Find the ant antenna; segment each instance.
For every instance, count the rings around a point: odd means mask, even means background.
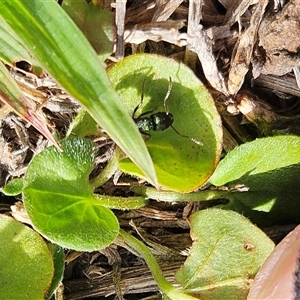
[[[169,77],[169,84],[167,92],[164,99],[164,105],[166,113],[166,115],[169,115],[169,109],[168,111],[167,101],[170,95],[172,88],[172,79],[173,78]],[[196,139],[182,134],[177,130],[176,131],[175,127],[172,125],[169,126],[180,136],[184,138],[187,138],[193,142],[201,146],[203,146],[203,143]]]
[[[144,96],[144,91],[145,81],[146,79],[144,78],[142,85],[141,97],[140,102],[135,108],[133,112],[132,117],[134,118],[137,111],[141,106],[143,102]]]
[[[170,76],[169,79],[169,84],[167,92],[164,99],[164,105],[167,116],[169,113],[168,107],[167,105],[167,101],[170,95],[172,88],[172,80]]]
[[[203,143],[200,141],[196,139],[186,135],[181,134],[180,132],[175,129],[173,125],[169,126],[180,136],[184,138],[187,138],[193,142],[199,145],[199,146],[203,146]]]

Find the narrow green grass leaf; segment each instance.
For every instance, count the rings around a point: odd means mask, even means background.
[[[24,60],[28,62],[33,66],[33,70],[39,70],[40,68],[36,61],[30,54],[19,38],[7,24],[4,20],[0,18],[0,33],[1,31],[0,40],[1,50],[0,55],[0,59],[6,63],[10,65],[15,65],[15,63],[21,60]]]
[[[97,122],[144,173],[149,181],[157,187],[157,179],[152,161],[145,144],[136,126],[112,87],[108,77],[96,54],[82,33],[58,4],[54,0],[44,1],[40,0],[30,1],[18,1],[2,0],[0,15],[19,37],[36,58],[61,85],[68,92],[80,102]]]

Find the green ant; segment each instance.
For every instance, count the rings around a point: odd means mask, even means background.
[[[171,127],[180,137],[187,138],[193,142],[197,144],[202,146],[203,143],[194,138],[184,135],[179,132],[175,129],[173,125],[174,119],[173,115],[169,111],[167,105],[167,101],[170,95],[172,88],[172,80],[169,76],[169,84],[167,92],[164,99],[164,104],[165,112],[157,112],[151,115],[153,110],[142,113],[139,117],[135,117],[136,112],[141,106],[143,102],[144,96],[144,91],[145,79],[143,82],[142,87],[141,100],[139,104],[134,109],[132,117],[136,124],[140,132],[146,135],[151,136],[148,132],[153,131],[163,131]],[[150,116],[147,117],[148,114],[151,114]]]

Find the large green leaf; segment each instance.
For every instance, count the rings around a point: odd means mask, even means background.
[[[185,262],[183,267],[177,272],[176,277],[177,281],[181,283],[185,292],[198,297],[202,300],[218,300],[222,299],[235,300],[245,300],[247,296],[251,282],[262,264],[274,248],[274,244],[260,229],[256,227],[246,218],[234,212],[216,209],[207,209],[195,213],[190,217],[191,236],[194,241],[189,256]]]
[[[157,185],[157,181],[153,164],[150,156],[138,130],[124,106],[113,89],[105,71],[96,54],[82,33],[58,4],[53,0],[45,1],[41,0],[29,1],[20,1],[0,0],[1,6],[0,15],[14,31],[33,55],[61,85],[85,107],[91,115],[106,131],[109,135],[143,172],[150,182]]]
[[[23,193],[25,207],[32,222],[34,227],[47,238],[58,245],[80,251],[93,251],[108,246],[116,237],[119,231],[119,226],[117,218],[108,208],[104,207],[98,197],[93,194],[88,182],[88,178],[93,166],[94,158],[94,145],[90,140],[78,138],[62,141],[63,154],[52,146],[35,156],[31,162],[25,175]]]
[[[299,215],[300,205],[300,191],[299,187],[300,167],[300,137],[296,136],[278,136],[259,139],[242,145],[236,148],[228,154],[220,163],[210,180],[211,183],[217,186],[227,185],[230,187],[245,187],[242,189],[236,189],[230,194],[229,204],[223,207],[228,208],[241,212],[250,217],[257,223],[262,224],[269,224],[266,222],[293,222],[300,219]]]
[[[185,192],[195,190],[204,184],[212,174],[219,160],[221,151],[222,131],[220,118],[211,95],[190,69],[183,64],[171,59],[154,55],[142,54],[127,57],[109,69],[108,73],[117,91],[127,107],[129,114],[133,114],[134,109],[140,103],[142,91],[144,94],[143,105],[137,112],[135,118],[144,113],[149,112],[145,117],[158,112],[165,112],[164,99],[168,89],[170,77],[172,81],[172,88],[167,103],[168,110],[174,117],[173,127],[182,135],[177,134],[171,126],[164,131],[151,131],[144,135],[146,143],[153,160],[160,185],[165,188],[176,191]],[[120,168],[124,171],[142,177],[143,173],[128,160],[120,161]],[[191,139],[199,140],[203,145],[196,144]]]
[[[33,300],[44,299],[51,283],[54,271],[53,260],[47,245],[40,235],[28,227],[12,218],[0,214],[0,283],[1,299],[11,299],[16,300],[31,299]]]

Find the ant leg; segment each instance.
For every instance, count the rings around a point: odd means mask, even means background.
[[[141,98],[140,102],[135,108],[132,115],[132,118],[135,119],[135,115],[137,111],[141,106],[143,102],[144,96],[144,92],[145,80],[147,79],[144,79],[142,85]]]
[[[147,111],[143,113],[137,118],[136,118],[133,120],[139,119],[143,117],[152,113],[154,111],[152,110],[148,111]]]
[[[180,136],[186,138],[187,138],[193,142],[201,146],[203,146],[203,143],[200,141],[196,139],[182,134],[175,129],[173,125],[169,126]]]
[[[170,95],[172,88],[172,80],[170,76],[169,78],[169,84],[167,92],[164,99],[164,103],[165,111],[168,116],[169,112],[167,105],[167,102],[166,102]]]
[[[146,137],[144,138],[146,139],[150,139],[151,138],[151,134],[147,132],[140,130],[141,134]]]

